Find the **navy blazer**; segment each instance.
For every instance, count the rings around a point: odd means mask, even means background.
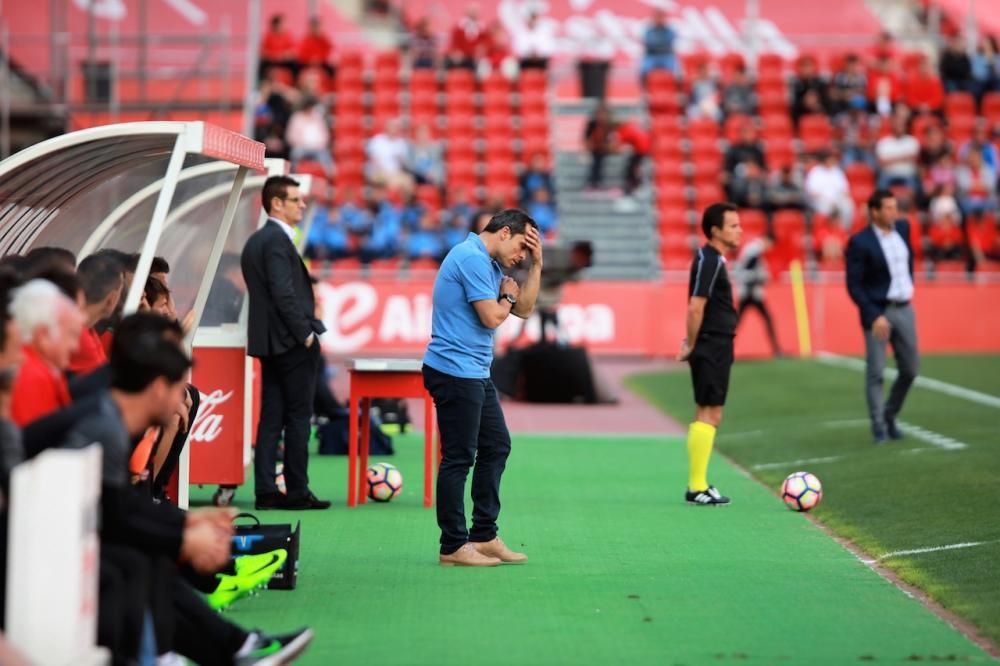
[[[850,237],[846,252],[846,269],[847,287],[851,298],[857,305],[860,311],[861,322],[864,329],[870,329],[874,320],[884,313],[887,303],[887,296],[891,281],[891,276],[887,262],[872,224]],[[909,252],[909,270],[912,279],[913,274],[914,256],[910,241],[910,229],[908,221],[902,219],[895,222],[895,229],[901,236]]]
[[[303,343],[312,332],[318,335],[325,331],[325,326],[314,315],[314,299],[310,275],[295,247],[283,229],[274,221],[270,219],[249,238],[241,254],[241,267],[247,287],[249,306],[247,354],[253,357],[264,357],[282,354]]]

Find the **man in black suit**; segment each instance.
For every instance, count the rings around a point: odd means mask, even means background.
[[[913,254],[910,242],[909,223],[904,219],[899,219],[896,200],[890,191],[878,190],[869,198],[868,207],[872,224],[851,237],[846,252],[847,285],[850,296],[859,308],[866,344],[866,393],[875,444],[882,444],[889,438],[897,440],[904,436],[895,422],[908,391],[918,373],[919,359],[914,311],[910,302],[914,291],[913,276]],[[892,346],[898,369],[898,376],[891,389],[888,401],[884,400],[883,375],[885,369],[887,340]]]
[[[248,354],[260,359],[262,374],[261,402],[255,456],[256,509],[327,509],[331,502],[318,499],[309,489],[307,471],[310,422],[320,359],[319,335],[326,329],[316,317],[311,278],[293,243],[294,227],[302,220],[305,204],[296,180],[283,176],[273,176],[266,181],[262,193],[262,204],[269,217],[265,225],[249,238],[241,256],[241,266],[249,299]],[[278,442],[283,430],[284,434],[284,472],[287,493],[282,495],[277,488],[275,468]]]

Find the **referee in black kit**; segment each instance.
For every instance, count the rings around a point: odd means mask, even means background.
[[[689,462],[689,480],[685,498],[688,503],[705,506],[727,505],[731,501],[707,482],[707,470],[716,432],[722,420],[722,412],[728,390],[730,371],[734,359],[733,344],[738,316],[733,304],[732,288],[726,268],[725,252],[737,249],[742,233],[737,208],[730,203],[715,203],[705,209],[702,219],[702,229],[708,241],[697,253],[691,268],[686,326],[687,337],[683,340],[677,361],[688,361],[690,365],[696,406],[695,419],[689,428],[687,443]]]

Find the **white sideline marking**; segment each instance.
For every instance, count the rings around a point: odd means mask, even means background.
[[[919,440],[941,449],[952,451],[968,448],[968,444],[942,434],[934,432],[913,424],[902,421],[898,421],[898,425],[903,432],[910,435]]]
[[[758,470],[773,469],[811,464],[815,464],[835,462],[844,458],[846,456],[830,456],[826,457],[822,457],[802,459],[792,461],[765,463],[753,465],[752,469]]]
[[[998,539],[993,541],[971,542],[965,542],[931,547],[894,551],[881,555],[874,559],[869,559],[859,558],[862,563],[869,564],[873,564],[877,562],[892,558],[909,555],[914,555],[951,550],[962,549],[997,543]]]
[[[1000,397],[995,396],[927,377],[918,376],[915,381],[915,385],[975,403],[1000,409]],[[866,367],[865,362],[858,359],[825,352],[817,352],[818,361],[831,365],[855,370],[863,372]],[[895,368],[886,368],[886,375],[894,379],[898,373]]]

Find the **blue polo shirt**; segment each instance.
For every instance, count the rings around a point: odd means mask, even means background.
[[[440,372],[462,378],[477,379],[490,377],[495,329],[486,327],[481,321],[472,303],[481,300],[497,300],[503,274],[498,264],[491,259],[483,242],[477,234],[471,232],[466,239],[450,250],[440,268],[434,283],[431,338],[423,363]]]

